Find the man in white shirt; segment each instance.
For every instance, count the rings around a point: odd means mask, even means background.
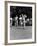
[[[21,21],[19,22],[22,27],[22,16],[20,14],[19,20]]]
[[[25,18],[27,17],[25,13],[24,16],[22,13],[23,23],[23,28],[25,28],[25,24],[26,22]]]
[[[15,26],[18,26],[18,16],[16,14],[15,21]]]

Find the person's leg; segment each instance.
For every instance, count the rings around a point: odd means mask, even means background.
[[[24,27],[22,28],[25,28],[25,21],[24,23]]]
[[[15,27],[16,25],[16,20],[15,22]]]
[[[18,21],[16,19],[15,26],[18,26]]]
[[[23,24],[21,20],[21,26],[22,28],[22,24]]]
[[[17,19],[16,26],[18,26],[18,21]]]

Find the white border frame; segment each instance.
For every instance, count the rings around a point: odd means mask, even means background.
[[[34,42],[35,40],[35,20],[34,22],[35,18],[35,5],[33,4],[24,4],[20,3],[22,4],[18,3],[8,3],[8,43],[16,43],[27,42]],[[28,7],[32,7],[32,39],[28,39],[18,40],[10,40],[10,6],[22,6],[26,7],[24,6]]]

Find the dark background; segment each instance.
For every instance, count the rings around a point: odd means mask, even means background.
[[[14,16],[22,14],[22,13],[27,15],[27,17],[31,18],[32,16],[32,7],[24,7],[20,6],[22,7],[18,6],[10,6],[10,17],[14,17]]]
[[[19,17],[19,15],[24,14],[28,15],[27,16],[26,20],[28,17],[29,19],[32,18],[32,7],[28,7],[16,6],[10,6],[10,17],[14,18],[16,15]],[[28,23],[25,25],[30,25]],[[31,23],[31,25],[32,25],[32,24]]]

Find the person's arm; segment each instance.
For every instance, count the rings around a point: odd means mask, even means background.
[[[25,14],[25,19],[27,17]]]

